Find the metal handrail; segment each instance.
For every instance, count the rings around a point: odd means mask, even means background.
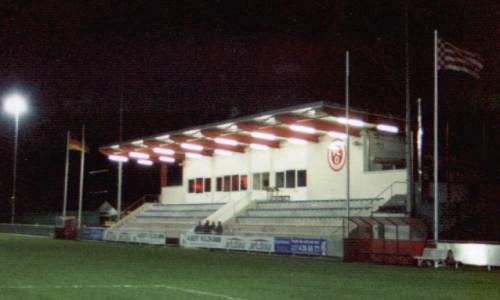
[[[405,181],[395,181],[393,182],[383,190],[376,196],[373,198],[377,199],[381,197],[387,190],[391,189],[391,196],[392,194],[392,189],[395,184],[407,184],[407,182]]]
[[[141,197],[140,198],[133,202],[128,206],[121,212],[120,219],[128,215],[128,214],[136,209],[145,203],[149,202],[153,203],[158,202],[158,195],[148,194],[146,194]],[[152,200],[152,201],[149,200],[153,199]]]
[[[397,184],[407,184],[407,182],[405,181],[395,181],[381,191],[378,195],[371,199],[371,210],[372,208],[371,214],[373,215],[374,210],[373,201],[376,199],[380,199],[384,193],[385,194],[389,189],[390,191],[390,195],[389,199],[392,198],[393,194],[393,187]]]

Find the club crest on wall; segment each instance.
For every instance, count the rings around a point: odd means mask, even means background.
[[[338,171],[342,170],[343,167],[345,163],[346,156],[345,145],[344,141],[340,140],[341,139],[337,139],[332,141],[328,148],[328,162],[330,166],[333,170],[338,172]]]

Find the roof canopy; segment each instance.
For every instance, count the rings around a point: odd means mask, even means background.
[[[285,141],[298,144],[317,143],[320,137],[326,135],[339,138],[345,137],[347,125],[350,135],[359,136],[362,129],[378,131],[385,134],[398,134],[404,124],[401,119],[354,110],[350,110],[349,121],[345,117],[345,110],[342,106],[321,102],[315,102],[307,104],[280,109],[223,121],[176,131],[166,132],[156,135],[112,145],[107,145],[100,148],[100,152],[108,156],[111,160],[124,161],[130,159],[137,159],[139,163],[150,164],[154,162],[173,163],[189,158],[217,155],[226,156],[235,153],[243,153],[246,147],[257,149],[279,148],[281,142]]]

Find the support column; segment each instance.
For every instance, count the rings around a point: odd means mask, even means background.
[[[159,202],[163,202],[162,201],[161,197],[163,188],[167,187],[167,180],[168,168],[167,164],[162,163],[161,165],[160,163],[160,197]]]
[[[122,180],[123,166],[123,162],[118,162],[118,171],[117,190],[117,206],[118,220],[122,219],[121,218],[122,208]]]

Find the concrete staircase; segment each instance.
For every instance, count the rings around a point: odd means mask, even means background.
[[[224,224],[225,234],[242,235],[257,235],[280,236],[307,237],[320,237],[341,238],[343,233],[343,225],[346,221],[347,214],[346,199],[334,199],[329,200],[287,201],[256,201],[236,216]],[[358,216],[369,217],[372,213],[372,208],[381,204],[382,198],[362,198],[358,199],[351,199],[350,204],[350,217]]]
[[[144,231],[162,233],[166,233],[168,238],[178,238],[181,233],[191,230],[196,224],[219,209],[224,204],[220,203],[198,204],[163,204],[156,203],[152,204],[148,204],[144,207],[139,208],[136,213],[131,214],[115,226],[107,230],[116,231]]]

